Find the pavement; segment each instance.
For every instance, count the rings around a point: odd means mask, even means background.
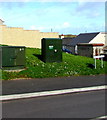
[[[90,76],[77,76],[63,77],[49,78],[45,78],[27,79],[22,79],[6,80],[1,82],[0,84],[2,84],[2,91],[0,91],[4,97],[9,98],[9,96],[12,96],[11,100],[12,98],[13,100],[15,96],[13,95],[18,95],[22,97],[18,97],[20,98],[24,98],[21,96],[27,95],[27,96],[31,97],[31,94],[33,94],[33,97],[38,95],[39,93],[39,96],[45,92],[46,95],[52,94],[53,91],[56,91],[55,94],[58,93],[58,94],[63,93],[68,93],[76,91],[76,92],[88,90],[95,90],[104,89],[104,86],[107,85],[106,79],[107,77],[107,75],[92,75]],[[86,89],[82,90],[80,90],[84,88]],[[30,96],[29,95],[30,93]]]

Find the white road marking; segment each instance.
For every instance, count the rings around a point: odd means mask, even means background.
[[[91,120],[96,120],[107,119],[107,114],[106,116],[96,117],[98,118],[90,119]]]
[[[59,90],[49,91],[39,92],[29,93],[19,94],[5,95],[0,96],[0,101],[8,100],[21,99],[35,97],[45,96],[58,95],[70,93],[82,92],[89,91],[99,90],[103,90],[107,89],[107,85],[102,85],[104,86],[97,86],[91,87],[79,88],[69,89]]]

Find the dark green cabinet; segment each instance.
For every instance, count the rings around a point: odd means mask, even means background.
[[[2,49],[0,45],[0,70],[2,67]]]
[[[25,47],[23,46],[1,46],[2,50],[1,49],[2,53],[1,51],[2,55],[1,54],[2,57],[2,67],[12,67],[23,66],[24,68],[25,64]]]
[[[62,39],[58,38],[43,38],[42,41],[42,60],[45,62],[62,62]]]

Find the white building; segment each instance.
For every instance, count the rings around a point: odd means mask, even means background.
[[[104,46],[106,46],[107,44],[107,38],[106,40],[107,36],[107,33],[103,32],[96,32],[94,33],[83,33],[78,35],[77,37],[73,38],[70,44],[70,49],[73,54],[78,54],[78,46],[76,45],[81,44],[98,44],[96,45],[100,44],[101,45],[102,43],[102,46],[97,46],[98,53],[99,55],[101,51],[102,54],[103,50],[102,52]],[[96,50],[95,48],[93,51],[93,54],[95,54]]]

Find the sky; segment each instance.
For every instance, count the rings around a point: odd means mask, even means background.
[[[61,2],[61,0],[57,0],[57,2],[53,0],[49,1],[50,0],[40,0],[36,1],[24,0],[17,0],[13,2],[8,0],[4,2],[5,1],[0,0],[0,20],[1,18],[4,22],[5,20],[4,24],[10,27],[21,27],[26,30],[40,30],[40,32],[57,32],[60,34],[72,34],[77,35],[81,33],[102,32],[106,31],[105,30],[105,1],[92,1],[92,2],[81,0],[74,1],[68,0]]]

